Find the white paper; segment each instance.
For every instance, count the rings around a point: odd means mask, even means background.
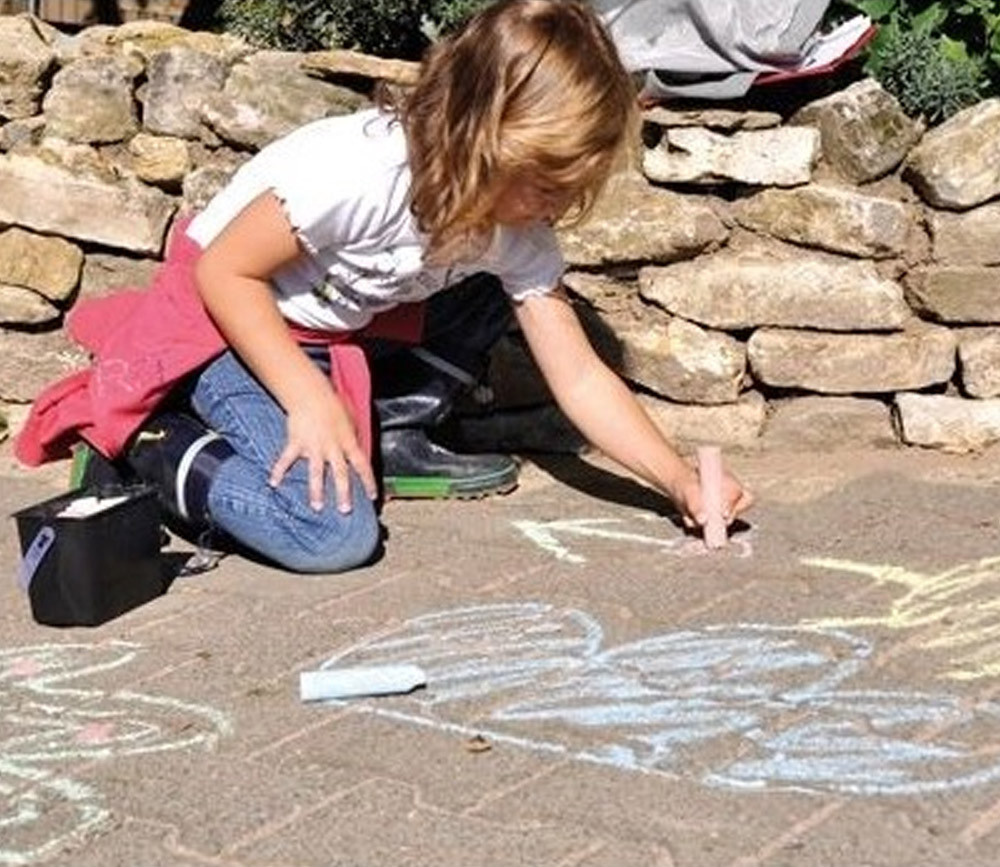
[[[826,65],[835,61],[846,53],[864,34],[872,25],[871,19],[862,15],[846,21],[828,33],[819,35],[806,46],[802,62],[797,65],[796,69],[803,70]]]
[[[121,496],[105,497],[87,496],[76,499],[67,504],[55,517],[64,518],[85,518],[109,509],[126,501],[128,497],[122,494]]]

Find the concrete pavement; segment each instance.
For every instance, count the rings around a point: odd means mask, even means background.
[[[481,867],[818,867],[831,864],[983,867],[1000,863],[1000,451],[965,457],[912,451],[728,457],[758,495],[758,504],[725,551],[708,555],[663,515],[662,502],[600,460],[540,459],[526,464],[521,487],[508,497],[477,502],[388,503],[386,555],[370,569],[323,579],[295,577],[233,555],[211,573],[176,579],[166,595],[98,628],[56,629],[37,625],[13,579],[19,554],[13,520],[2,535],[0,614],[0,865],[306,867],[409,865]],[[415,662],[427,671],[428,686],[409,695],[306,705],[298,698],[298,673],[319,667]],[[5,514],[57,492],[65,467],[23,474],[4,453],[0,502]]]

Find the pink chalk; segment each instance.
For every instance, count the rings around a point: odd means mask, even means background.
[[[17,657],[10,662],[4,674],[20,677],[30,677],[39,674],[44,670],[44,666],[38,661],[29,657]]]
[[[94,745],[106,743],[113,739],[115,724],[111,723],[92,722],[86,724],[77,732],[75,740],[80,744]]]
[[[702,446],[697,449],[697,457],[703,507],[707,517],[703,528],[704,540],[706,548],[715,549],[725,547],[728,541],[727,526],[723,517],[722,490],[723,471],[720,447],[715,446]]]

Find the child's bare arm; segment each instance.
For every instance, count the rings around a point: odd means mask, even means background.
[[[517,305],[517,318],[534,356],[560,407],[589,441],[603,452],[668,495],[687,518],[704,523],[698,475],[690,464],[680,457],[659,431],[625,384],[596,355],[567,299],[560,291],[549,295],[530,297]],[[749,506],[750,498],[736,480],[727,475],[724,482],[723,506],[728,521]]]
[[[272,469],[271,483],[276,485],[294,462],[302,457],[308,462],[310,481],[310,502],[318,509],[322,504],[323,481],[327,465],[332,471],[339,509],[346,511],[350,509],[350,490],[347,467],[354,466],[371,497],[375,495],[376,487],[370,464],[359,444],[349,413],[321,371],[311,362],[293,338],[275,302],[268,279],[275,271],[301,254],[298,242],[278,199],[267,192],[250,203],[205,250],[197,265],[196,277],[202,299],[222,334],[288,414],[288,443]]]

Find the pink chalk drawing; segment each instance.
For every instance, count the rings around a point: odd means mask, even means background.
[[[115,731],[115,724],[106,722],[93,722],[85,725],[78,733],[76,737],[76,742],[82,744],[100,744],[112,741]]]
[[[121,757],[189,749],[211,749],[232,729],[225,715],[212,708],[175,699],[123,689],[103,689],[92,684],[95,677],[130,664],[142,650],[137,644],[113,641],[94,644],[68,643],[0,649],[0,865],[27,865],[41,863],[95,835],[112,816],[99,791],[80,778],[89,764]]]
[[[9,661],[7,668],[1,676],[8,676],[19,677],[32,676],[41,673],[43,667],[37,660],[29,658],[16,658]]]

